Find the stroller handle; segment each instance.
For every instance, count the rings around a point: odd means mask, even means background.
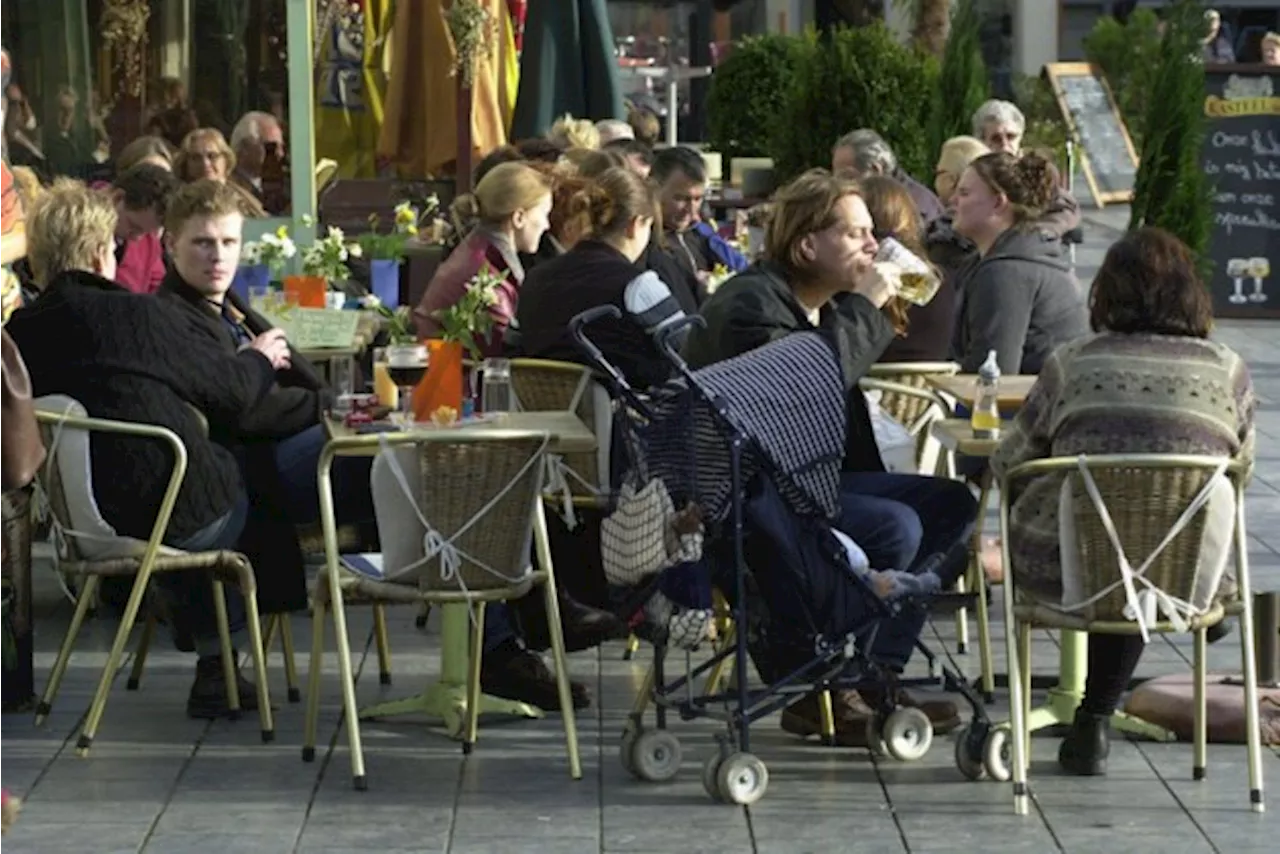
[[[616,394],[626,400],[632,408],[646,417],[650,416],[650,411],[616,366],[612,364],[586,334],[584,326],[606,318],[621,319],[623,315],[620,309],[614,305],[602,305],[582,312],[572,318],[569,323],[570,334],[580,350],[584,353],[595,368],[605,376],[614,389]]]
[[[679,351],[680,344],[684,341],[687,332],[691,327],[706,328],[706,319],[699,314],[682,316],[657,332],[655,336],[658,347],[683,376],[689,371],[687,365]]]

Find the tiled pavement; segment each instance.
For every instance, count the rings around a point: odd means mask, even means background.
[[[272,660],[272,686],[279,705],[276,743],[263,746],[253,719],[209,724],[185,720],[182,706],[191,675],[190,658],[156,646],[139,692],[115,688],[91,758],[76,759],[73,742],[109,644],[109,623],[90,623],[50,721],[36,729],[28,715],[6,715],[1,723],[2,784],[29,799],[18,825],[4,841],[6,852],[320,852],[417,851],[482,852],[948,852],[981,849],[1030,852],[1275,851],[1276,819],[1247,811],[1243,747],[1212,746],[1208,781],[1190,782],[1190,746],[1119,742],[1106,779],[1077,780],[1055,774],[1055,739],[1036,738],[1032,779],[1035,801],[1029,817],[1013,817],[1009,786],[964,781],[953,766],[951,743],[941,738],[924,760],[910,765],[871,760],[865,750],[829,750],[784,736],[772,720],[757,728],[754,749],[768,764],[771,780],[766,798],[750,809],[713,805],[702,791],[699,773],[716,729],[707,723],[674,723],[687,751],[684,769],[670,785],[633,782],[617,761],[618,735],[645,665],[622,662],[618,645],[572,657],[573,676],[590,684],[598,702],[579,719],[585,778],[570,781],[557,716],[534,722],[484,721],[478,748],[469,758],[421,722],[366,723],[363,729],[370,790],[353,792],[332,652],[325,673],[319,757],[312,766],[300,763],[301,706],[284,703],[280,657]],[[1280,330],[1273,324],[1224,323],[1218,334],[1250,362],[1261,398],[1257,475],[1249,493],[1250,550],[1256,587],[1280,589],[1280,349]],[[409,612],[391,612],[395,686],[385,688],[364,674],[358,688],[362,704],[411,691],[437,672],[436,627],[417,632]],[[69,614],[45,571],[37,569],[41,587],[37,671],[43,681]],[[1089,215],[1089,239],[1077,260],[1083,279],[1096,269],[1112,228],[1124,226],[1123,210]],[[1140,676],[1186,669],[1189,644],[1160,641],[1146,651]],[[367,613],[355,610],[351,620],[357,671],[376,669]],[[1239,663],[1235,636],[1211,648],[1211,669],[1230,670]],[[1046,633],[1035,642],[1036,672],[1053,673],[1056,663],[1054,639]],[[951,650],[952,623],[938,621],[937,647]],[[1271,786],[1280,783],[1275,751],[1263,757]],[[308,621],[299,619],[293,633],[304,653]],[[975,655],[955,660],[972,670]]]

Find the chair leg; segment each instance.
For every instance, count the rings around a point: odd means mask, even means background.
[[[36,707],[35,723],[40,726],[48,716],[66,670],[75,641],[86,617],[100,581],[97,575],[90,575],[85,578],[84,587],[80,592],[70,625],[61,645],[42,698]]]
[[[1032,731],[1030,725],[1032,681],[1032,627],[1030,623],[1020,623],[1018,627],[1019,645],[1019,660],[1022,665],[1021,670],[1021,681],[1024,714],[1024,727],[1026,734],[1024,744],[1025,754],[1028,770],[1031,757],[1031,737]]]
[[[298,703],[301,698],[298,681],[295,652],[290,615],[286,613],[278,616],[281,634],[281,643],[285,669],[288,703]],[[264,655],[269,648],[269,644],[264,640]]]
[[[231,642],[229,622],[225,600],[225,590],[222,581],[216,579],[212,582],[214,587],[214,595],[215,613],[220,642],[223,673],[226,686],[230,720],[238,720],[241,707],[240,703],[235,655]]]
[[[87,755],[103,715],[110,688],[125,651],[128,639],[138,615],[150,576],[150,566],[143,566],[137,575],[120,624],[118,628],[82,731],[76,746],[77,754],[83,758]],[[95,592],[98,586],[91,581],[87,581],[83,596],[86,603],[90,597],[84,594]]]
[[[623,660],[628,661],[632,660],[640,645],[640,639],[632,633],[628,638],[626,646],[623,655]]]
[[[1193,674],[1194,716],[1193,721],[1193,740],[1194,744],[1193,763],[1193,779],[1198,781],[1205,778],[1207,766],[1207,658],[1205,629],[1194,631]]]
[[[718,694],[732,674],[735,658],[731,655],[720,660],[712,669],[705,684],[704,691],[706,695]],[[717,654],[733,649],[736,643],[736,626],[729,620],[727,627],[722,634],[714,649]]]
[[[1015,815],[1026,815],[1029,810],[1028,787],[1027,783],[1028,765],[1026,756],[1027,718],[1023,685],[1022,667],[1030,667],[1030,662],[1022,662],[1017,643],[1017,626],[1013,609],[1014,589],[1012,582],[1007,577],[1003,600],[1005,641],[1008,660],[1008,681],[1011,716],[1010,753]],[[1001,532],[1007,531],[1007,508],[1002,507]],[[1009,566],[1009,548],[1006,540],[1003,545],[1005,564]]]
[[[154,615],[148,615],[138,642],[130,674],[126,684],[126,690],[136,691],[140,688],[140,683],[156,622]]]
[[[269,650],[274,640],[281,614],[269,614],[264,621],[263,636],[264,650]]]
[[[351,754],[353,787],[358,791],[367,790],[362,744],[349,637],[340,581],[335,565],[327,565],[324,571],[329,589],[329,605],[332,610],[336,639],[340,677],[343,695],[344,722],[347,728]]]
[[[476,602],[471,605],[471,638],[469,646],[469,654],[466,693],[466,716],[463,729],[462,750],[465,756],[470,754],[477,739],[481,700],[480,695],[480,686],[483,645],[483,630],[485,615],[485,602]]]
[[[1261,740],[1256,653],[1253,641],[1255,630],[1254,626],[1253,599],[1248,563],[1248,545],[1246,535],[1245,502],[1242,490],[1238,486],[1236,496],[1236,526],[1234,550],[1236,555],[1236,570],[1240,596],[1244,606],[1240,616],[1240,639],[1242,655],[1242,677],[1244,683],[1250,800],[1251,809],[1259,814],[1265,811]]]
[[[323,593],[316,597],[311,617],[312,623],[312,646],[308,677],[308,692],[304,715],[304,740],[302,758],[304,762],[314,761],[317,736],[319,698],[325,634],[326,617]]]
[[[379,666],[379,681],[381,685],[390,685],[392,681],[391,674],[391,660],[385,606],[381,604],[375,604],[372,609],[377,653]]]
[[[967,655],[969,643],[968,616],[968,611],[966,607],[958,607],[955,613],[956,645],[956,652],[960,655]],[[962,594],[967,593],[970,588],[970,572],[966,570],[957,580],[955,586],[956,592]]]
[[[240,577],[240,587],[245,603],[250,652],[254,668],[255,685],[258,701],[262,742],[269,743],[275,739],[273,713],[270,700],[270,689],[267,671],[266,647],[264,643],[260,617],[256,595],[256,581],[247,567]],[[282,631],[288,632],[287,615],[280,615],[282,622]]]
[[[995,682],[995,669],[991,635],[990,612],[987,595],[988,587],[982,561],[982,545],[983,523],[991,493],[992,475],[988,470],[983,477],[978,500],[978,516],[971,547],[971,567],[972,589],[978,593],[976,609],[980,665],[981,689],[984,700],[989,703],[994,702]]]
[[[545,507],[540,501],[534,515],[534,535],[539,566],[547,573],[543,589],[558,690],[564,726],[571,778],[576,780],[581,779],[582,773],[575,715],[569,681],[562,626],[545,514]]]

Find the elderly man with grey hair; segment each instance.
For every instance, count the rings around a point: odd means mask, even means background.
[[[871,175],[883,175],[894,179],[904,187],[914,202],[926,226],[944,214],[944,208],[934,192],[902,170],[890,145],[875,131],[868,129],[860,129],[851,132],[840,138],[832,148],[832,172],[850,174],[856,178]]]
[[[262,178],[263,167],[269,155],[282,159],[284,155],[284,139],[283,130],[277,118],[268,112],[252,111],[243,115],[233,128],[229,143],[235,155],[236,166],[228,180],[250,193],[266,208]],[[267,210],[271,213],[279,213],[280,211]]]
[[[1021,147],[1026,124],[1024,115],[1016,105],[1007,101],[992,99],[979,106],[972,118],[973,135],[983,141],[993,153],[1003,152],[1017,156],[1021,154]],[[1079,205],[1066,189],[1060,189],[1058,195],[1038,223],[1041,228],[1061,237],[1077,229],[1080,224]]]

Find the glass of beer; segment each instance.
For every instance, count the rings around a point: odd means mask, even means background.
[[[399,390],[389,373],[387,359],[387,347],[374,348],[372,363],[374,393],[378,400],[379,405],[394,411],[398,409],[399,403]]]
[[[935,296],[941,285],[941,279],[928,263],[891,236],[880,241],[875,261],[892,265],[900,271],[901,285],[898,296],[909,303],[920,306],[927,305]]]

